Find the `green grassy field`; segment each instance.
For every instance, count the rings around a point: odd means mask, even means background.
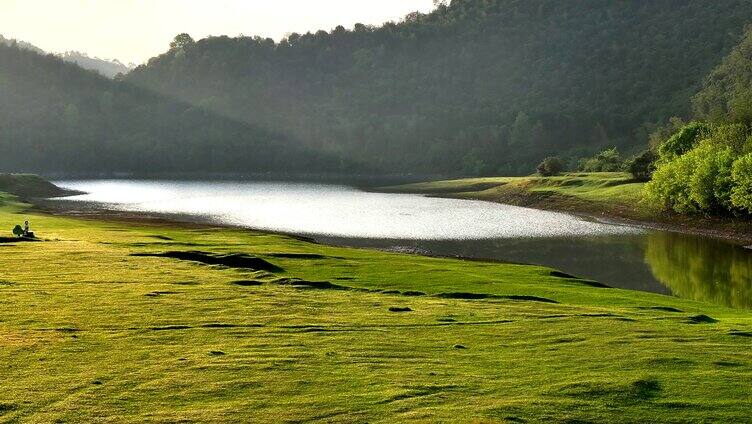
[[[562,277],[543,267],[432,258],[319,245],[287,237],[234,229],[82,220],[38,215],[30,215],[32,227],[44,242],[0,243],[0,420],[11,422],[251,422],[398,422],[402,421],[491,422],[745,422],[752,406],[752,313],[652,294],[597,287],[586,281]],[[0,211],[0,228],[5,232],[28,216],[21,205],[5,195]],[[232,266],[141,255],[201,251],[205,262],[224,262]],[[239,252],[249,257],[215,256]]]
[[[427,182],[388,187],[386,191],[420,193],[519,204],[546,208],[588,212],[609,212],[622,215],[628,215],[635,218],[653,216],[658,212],[642,202],[642,191],[645,183],[635,182],[628,173],[568,173],[557,176],[547,177],[538,176],[469,178],[465,179]]]

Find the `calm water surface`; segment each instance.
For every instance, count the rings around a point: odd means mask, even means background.
[[[369,193],[345,186],[313,184],[255,182],[202,182],[94,180],[57,182],[64,187],[83,191],[89,194],[69,198],[66,202],[94,202],[114,210],[187,216],[196,221],[307,235],[331,243],[453,256],[483,258],[544,265],[616,287],[668,294],[740,308],[752,308],[752,251],[711,239],[584,220],[570,215],[477,201],[430,198],[418,195]]]

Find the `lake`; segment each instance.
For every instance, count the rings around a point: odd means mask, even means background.
[[[489,259],[543,265],[615,287],[667,294],[740,308],[752,308],[752,251],[713,239],[583,219],[571,215],[487,202],[433,198],[420,195],[373,193],[342,185],[262,182],[189,181],[92,180],[55,182],[60,186],[88,193],[61,201],[94,203],[106,209],[157,214],[206,223],[236,226],[269,231],[305,235],[326,243],[417,253]]]

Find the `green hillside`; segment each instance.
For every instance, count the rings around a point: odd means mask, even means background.
[[[234,119],[284,134],[299,143],[386,171],[405,171],[482,174],[528,173],[545,155],[560,154],[572,159],[605,147],[618,146],[628,153],[644,144],[651,129],[675,115],[689,115],[690,97],[700,89],[704,78],[740,39],[744,26],[752,20],[752,3],[741,0],[706,1],[698,0],[639,2],[579,0],[575,1],[455,0],[429,14],[412,14],[401,23],[390,23],[378,28],[358,25],[351,31],[340,27],[328,33],[293,34],[280,42],[254,37],[215,37],[197,41],[181,36],[168,52],[130,73],[128,81],[206,108]]]
[[[173,172],[240,172],[244,173],[300,171],[337,168],[322,155],[312,153],[289,143],[286,137],[231,118],[224,117],[203,108],[153,93],[123,81],[114,81],[50,55],[46,56],[17,46],[0,43],[0,172],[24,172],[111,173],[126,172],[142,174]]]

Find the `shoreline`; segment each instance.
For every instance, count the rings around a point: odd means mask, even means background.
[[[505,182],[497,184],[477,184],[475,179],[440,181],[375,188],[363,188],[367,191],[400,194],[421,194],[429,197],[485,201],[554,212],[565,213],[581,218],[609,224],[623,225],[659,231],[664,231],[712,238],[743,247],[752,246],[752,223],[736,219],[716,217],[686,216],[664,212],[648,211],[640,207],[640,199],[633,199],[632,203],[610,203],[585,200],[577,197],[560,194],[553,191],[545,191],[522,186],[514,186]],[[463,187],[468,190],[457,191],[435,186],[444,183],[468,184]]]

